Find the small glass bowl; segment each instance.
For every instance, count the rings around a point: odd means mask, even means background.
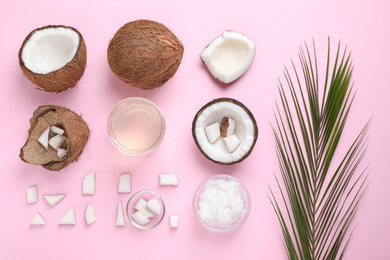
[[[138,97],[129,97],[117,103],[111,111],[108,117],[107,122],[107,130],[109,138],[112,144],[121,152],[125,154],[134,156],[143,155],[150,153],[156,149],[162,141],[165,134],[166,126],[165,118],[159,108],[152,102],[146,99]],[[151,141],[146,147],[132,147],[120,138],[120,130],[121,120],[127,117],[131,113],[140,111],[151,118],[155,120],[156,132],[156,136],[155,140]],[[137,140],[137,138],[133,138],[133,140]]]
[[[165,205],[163,200],[160,195],[152,191],[148,190],[142,190],[133,194],[130,198],[127,203],[126,210],[127,216],[132,225],[140,229],[151,229],[159,225],[162,221],[165,215]],[[150,222],[144,225],[140,225],[130,216],[138,210],[134,208],[135,204],[140,198],[142,198],[147,201],[154,198],[158,201],[161,207],[161,213],[158,215],[149,218]]]
[[[226,233],[235,230],[241,226],[245,222],[249,215],[251,207],[251,202],[248,190],[239,180],[229,175],[222,174],[218,174],[212,176],[201,183],[198,187],[194,194],[193,201],[193,209],[196,217],[200,224],[208,230],[218,233]],[[220,179],[229,181],[233,181],[239,183],[240,195],[243,200],[244,204],[244,210],[240,218],[231,225],[225,227],[221,227],[217,225],[215,226],[208,224],[200,215],[199,210],[200,208],[199,203],[201,200],[200,195],[205,191],[205,187],[208,182],[214,180],[220,180]]]

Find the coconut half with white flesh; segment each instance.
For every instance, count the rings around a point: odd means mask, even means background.
[[[242,161],[247,158],[253,149],[258,137],[258,129],[256,121],[249,109],[240,102],[234,99],[228,98],[220,98],[211,101],[202,107],[195,116],[192,125],[192,135],[197,146],[204,156],[208,159],[219,164],[228,165],[234,164]],[[208,126],[216,122],[221,122],[225,116],[235,121],[234,135],[239,139],[239,145],[231,152],[229,151],[229,147],[223,137],[218,138],[213,144],[208,140],[205,129]]]
[[[252,63],[255,55],[256,47],[254,42],[248,37],[241,33],[233,31],[224,31],[222,35],[216,38],[204,49],[200,55],[201,60],[207,67],[210,72],[215,78],[224,83],[230,83],[236,80],[246,72]]]
[[[50,25],[33,30],[25,39],[19,51],[19,63],[23,72],[32,82],[38,86],[38,89],[50,92],[60,92],[75,86],[82,76],[86,66],[87,55],[85,42],[80,32],[72,27],[59,25],[59,26]]]

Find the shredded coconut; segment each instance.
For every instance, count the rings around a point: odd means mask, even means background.
[[[238,182],[234,180],[224,179],[212,179],[206,182],[204,190],[200,195],[199,208],[198,212],[202,220],[209,225],[213,227],[227,228],[238,222],[245,212],[245,199],[243,196],[243,192]]]

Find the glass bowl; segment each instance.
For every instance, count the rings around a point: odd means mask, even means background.
[[[107,121],[107,130],[110,141],[118,150],[125,154],[134,156],[147,154],[155,150],[161,143],[165,134],[166,126],[164,116],[158,107],[152,102],[146,99],[138,97],[131,97],[123,100],[116,104],[109,114]]]
[[[239,180],[229,175],[222,174],[218,174],[212,176],[201,183],[196,190],[193,199],[193,209],[196,217],[200,224],[208,230],[218,233],[226,233],[237,229],[245,222],[250,212],[251,206],[251,200],[247,189]]]
[[[159,225],[162,221],[165,215],[165,205],[163,200],[160,195],[152,191],[148,190],[142,190],[133,194],[127,202],[126,211],[127,216],[132,225],[140,229],[151,229]],[[153,198],[157,200],[161,208],[161,210],[160,214],[149,218],[150,222],[144,225],[142,225],[138,224],[131,216],[138,210],[134,207],[136,203],[140,198],[142,198],[146,201],[148,201]]]

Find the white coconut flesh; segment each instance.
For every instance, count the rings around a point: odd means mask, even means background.
[[[25,66],[31,71],[38,74],[47,74],[63,67],[73,59],[78,49],[80,38],[77,32],[71,29],[62,27],[55,27],[53,28],[48,28],[36,31],[30,38],[23,48],[22,57]]]
[[[245,110],[238,105],[227,101],[221,101],[223,102],[218,102],[209,106],[205,109],[199,115],[196,121],[195,128],[195,134],[198,142],[203,152],[209,156],[212,160],[223,163],[231,163],[239,160],[249,152],[255,140],[255,127],[253,121]],[[205,127],[216,122],[221,122],[224,117],[228,117],[235,120],[235,134],[240,141],[239,146],[232,152],[229,151],[223,138],[218,138],[214,143],[210,143],[206,135]]]
[[[234,81],[244,74],[251,64],[254,58],[256,48],[254,42],[248,37],[239,32],[229,31],[225,31],[222,35],[213,40],[203,51],[200,56],[202,61],[203,61],[212,75],[217,79],[225,83],[230,83]]]

